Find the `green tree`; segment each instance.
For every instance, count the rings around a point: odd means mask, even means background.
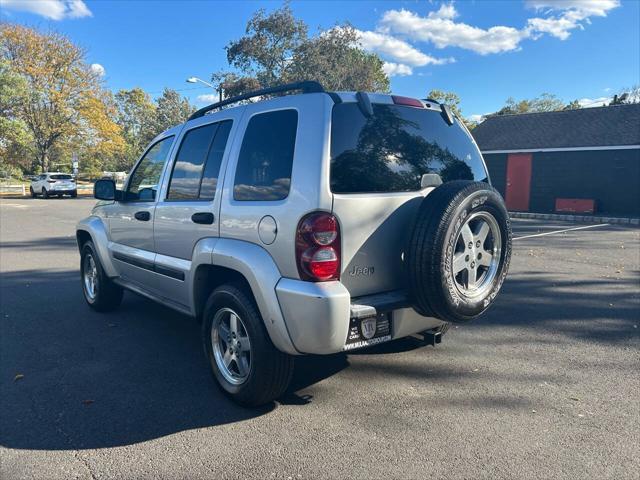
[[[267,15],[263,9],[258,10],[247,23],[246,30],[246,35],[235,41],[231,41],[226,48],[228,63],[248,76],[255,77],[262,86],[270,86],[278,82],[283,78],[295,51],[307,37],[307,25],[301,20],[297,20],[287,3],[285,6]]]
[[[428,99],[432,99],[438,101],[436,102],[447,104],[451,109],[459,118],[463,118],[462,111],[460,107],[460,97],[455,93],[436,89],[432,89],[427,96]]]
[[[563,101],[559,99],[556,95],[549,93],[542,93],[540,96],[530,100],[530,112],[545,112],[558,111],[564,109],[565,105]]]
[[[281,8],[267,15],[264,10],[257,11],[248,22],[245,36],[228,44],[226,48],[228,61],[234,72],[221,71],[212,75],[212,80],[222,88],[227,97],[262,87],[268,87],[277,84],[303,80],[315,80],[320,82],[329,90],[354,90],[389,91],[389,80],[383,69],[383,62],[377,55],[365,52],[358,43],[357,31],[347,24],[320,32],[315,36],[308,36],[308,26],[301,20],[295,18],[288,4]]]
[[[470,120],[463,115],[460,105],[460,97],[455,93],[436,89],[432,89],[428,94],[426,98],[434,100],[440,103],[448,105],[456,116],[463,121],[469,130],[473,130],[477,126],[478,122]]]
[[[570,102],[565,106],[564,106],[563,110],[573,110],[582,108],[582,107],[579,101],[577,99]]]
[[[629,104],[640,103],[640,85],[635,85],[635,86],[623,89],[620,93],[615,95],[609,104],[610,105],[616,105]]]
[[[389,80],[383,69],[384,62],[375,54],[365,52],[358,45],[358,33],[351,25],[344,25],[335,27],[316,36],[306,39],[296,48],[288,69],[281,80],[288,82],[307,80],[316,80],[322,83],[324,87],[330,90],[380,91],[385,92],[389,91]]]
[[[237,73],[221,71],[213,74],[211,80],[221,88],[225,97],[233,97],[251,91],[259,89],[261,86],[257,78],[249,76],[240,77]]]
[[[161,97],[158,98],[157,103],[152,130],[154,136],[168,129],[186,121],[191,114],[195,111],[195,107],[190,104],[188,100],[180,95],[177,91],[167,88],[165,88]]]
[[[0,173],[9,173],[13,176],[19,176],[22,172],[30,169],[34,152],[32,147],[33,141],[25,123],[16,116],[20,110],[20,103],[27,99],[27,87],[26,80],[15,72],[7,60],[0,59]]]
[[[130,90],[121,90],[115,94],[115,99],[117,111],[116,120],[122,129],[124,139],[126,143],[125,152],[121,168],[127,170],[133,165],[135,161],[140,155],[142,151],[155,135],[154,126],[156,114],[156,106],[150,96],[140,88],[137,87]]]
[[[512,97],[509,97],[506,101],[503,107],[492,115],[519,114],[524,113],[549,112],[563,110],[571,104],[571,108],[579,108],[577,101],[571,102],[567,105],[555,95],[550,93],[542,93],[541,95],[532,99],[528,99],[517,101]]]

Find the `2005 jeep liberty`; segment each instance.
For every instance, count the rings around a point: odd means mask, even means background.
[[[221,388],[238,403],[253,407],[280,397],[291,380],[294,355],[329,354],[420,334],[436,342],[450,322],[466,322],[479,316],[493,304],[507,274],[511,249],[511,227],[503,199],[490,185],[484,161],[468,130],[447,106],[430,101],[385,94],[326,92],[319,83],[309,81],[265,89],[225,100],[196,111],[187,122],[156,136],[134,167],[121,191],[111,180],[99,180],[93,189],[98,202],[90,215],[77,224],[83,293],[89,305],[100,312],[118,308],[125,288],[200,320],[206,357]]]

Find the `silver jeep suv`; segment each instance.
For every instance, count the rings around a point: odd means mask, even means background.
[[[187,122],[156,136],[134,167],[121,191],[108,179],[95,183],[95,197],[100,200],[89,217],[77,224],[83,293],[89,305],[100,312],[118,308],[125,288],[200,320],[206,357],[221,388],[238,403],[251,406],[273,401],[285,392],[292,376],[294,356],[304,354],[331,354],[418,334],[436,344],[449,322],[466,322],[479,316],[493,303],[507,274],[511,248],[511,228],[503,200],[490,185],[483,159],[469,132],[446,106],[433,101],[383,94],[327,92],[317,82],[303,82],[257,91],[211,105],[194,113]]]

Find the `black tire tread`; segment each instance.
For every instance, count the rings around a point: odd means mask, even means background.
[[[461,201],[474,192],[484,189],[500,197],[499,193],[488,184],[461,180],[446,183],[437,188],[426,197],[422,204],[409,242],[407,272],[412,296],[415,302],[414,308],[423,315],[436,317],[444,320],[467,321],[476,317],[457,314],[457,318],[453,319],[442,295],[439,295],[429,288],[414,288],[418,285],[436,285],[442,282],[441,260],[442,252],[440,248],[425,248],[425,245],[431,246],[440,244]],[[511,248],[510,221],[505,207],[504,212],[506,218],[509,235],[505,240],[507,252],[505,269],[508,266]]]
[[[88,248],[91,252],[98,271],[99,279],[99,286],[97,299],[92,303],[87,298],[87,304],[93,309],[99,312],[107,312],[115,310],[120,306],[123,296],[123,289],[112,281],[105,273],[95,249],[95,247],[90,239],[83,244],[82,249],[80,268],[81,272],[81,282],[83,282],[83,267],[85,252]],[[84,290],[83,283],[81,286]]]
[[[244,308],[246,316],[242,321],[250,322],[256,334],[251,340],[252,348],[252,370],[259,368],[259,373],[251,378],[236,392],[231,392],[223,385],[218,377],[214,375],[223,392],[240,404],[247,407],[257,407],[268,403],[278,398],[285,392],[291,381],[294,366],[293,357],[278,350],[271,341],[253,297],[244,286],[233,284],[226,284],[217,288],[211,293],[205,308],[205,319],[203,323],[203,342],[205,342],[205,352],[208,358],[212,363],[212,368],[216,368],[215,361],[209,359],[209,350],[208,346],[210,331],[210,322],[206,320],[212,318],[218,306],[224,304],[217,299],[221,296],[228,295]],[[259,361],[259,365],[253,363]]]

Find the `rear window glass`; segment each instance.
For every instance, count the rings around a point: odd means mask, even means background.
[[[71,180],[73,177],[71,175],[67,174],[58,174],[54,175],[50,175],[50,178],[56,180]]]
[[[298,118],[297,111],[289,109],[264,113],[253,116],[249,122],[244,136],[237,166],[234,185],[234,199],[245,201],[272,201],[284,199],[288,196],[290,185]]]
[[[487,181],[487,174],[479,152],[466,132],[457,122],[449,127],[439,112],[431,110],[400,106],[373,104],[374,116],[367,118],[361,113],[356,103],[342,103],[334,106],[332,116],[331,159],[330,188],[335,193],[397,192],[420,190],[422,174],[439,174],[443,182],[460,179]]]

